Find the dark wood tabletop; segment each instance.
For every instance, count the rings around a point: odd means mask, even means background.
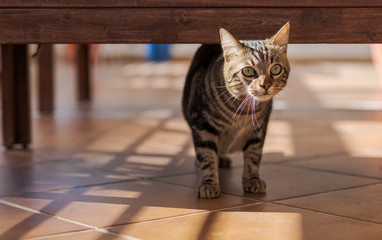
[[[382,43],[382,0],[296,0],[292,1],[274,0],[193,0],[103,0],[1,0],[0,5],[0,44],[50,43],[218,43],[218,29],[224,27],[240,39],[258,39],[270,36],[289,20],[291,27],[290,39],[291,43]]]
[[[101,0],[25,0],[2,0],[0,3],[0,7],[30,7],[47,8],[54,7],[52,8],[83,7],[87,8],[100,7],[102,8],[107,7],[213,7],[228,7],[232,8],[243,7],[382,7],[382,2],[379,0]]]

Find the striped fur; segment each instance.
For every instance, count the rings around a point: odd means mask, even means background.
[[[265,192],[266,184],[259,178],[259,169],[267,127],[272,107],[272,97],[285,87],[290,69],[286,54],[286,48],[289,32],[289,24],[286,24],[276,35],[269,39],[257,41],[237,41],[224,29],[220,30],[221,38],[221,45],[202,45],[195,55],[187,76],[183,94],[183,113],[191,129],[200,175],[200,180],[197,195],[201,198],[217,198],[220,194],[218,175],[218,167],[230,167],[230,160],[227,154],[239,151],[244,152],[244,165],[242,181],[244,191],[254,193]],[[250,67],[257,73],[250,77],[245,76],[242,68]],[[274,65],[281,65],[281,72],[275,75],[270,73],[278,70],[277,66],[273,69]]]

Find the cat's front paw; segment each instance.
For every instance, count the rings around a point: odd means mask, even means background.
[[[256,178],[257,179],[243,179],[243,188],[245,192],[250,193],[262,193],[266,191],[266,185],[264,181]]]
[[[197,195],[199,198],[208,199],[218,198],[220,195],[220,189],[218,184],[212,184],[214,185],[208,184],[201,184],[197,190]]]

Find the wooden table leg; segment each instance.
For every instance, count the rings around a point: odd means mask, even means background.
[[[41,113],[46,114],[52,114],[54,107],[54,67],[53,48],[53,44],[42,44],[38,53],[39,67],[38,74],[39,72],[39,82],[38,86],[39,92],[38,91],[39,103],[39,109]]]
[[[91,100],[91,91],[89,63],[89,49],[90,45],[83,44],[79,44],[81,45],[78,45],[77,53],[78,69],[78,97],[80,101],[87,101]]]
[[[27,45],[2,45],[2,90],[3,136],[3,145],[8,148],[12,148],[19,144],[25,148],[31,143],[31,131],[30,122],[31,124],[30,109],[29,82],[29,78],[27,50]]]

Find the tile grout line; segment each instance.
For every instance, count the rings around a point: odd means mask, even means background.
[[[14,197],[21,196],[27,193],[34,193],[32,194],[41,193],[47,193],[57,191],[74,189],[81,188],[92,187],[108,185],[138,181],[147,181],[163,183],[168,184],[185,187],[190,188],[192,187],[184,185],[183,185],[171,183],[172,182],[158,181],[155,180],[168,177],[174,177],[178,176],[191,174],[195,174],[197,172],[189,172],[185,173],[180,173],[172,175],[149,177],[132,176],[125,175],[133,178],[131,179],[119,180],[115,181],[99,183],[89,184],[76,186],[72,186],[53,189],[39,191],[23,192],[22,192],[15,194],[6,195],[0,196],[0,199],[6,197]]]
[[[30,208],[14,203],[1,199],[0,198],[0,203],[9,206],[19,209],[37,214],[39,214],[59,220],[73,224],[81,226],[87,228],[86,230],[91,230],[96,231],[102,233],[110,234],[116,236],[129,240],[139,240],[136,238],[125,235],[119,234],[113,232],[109,232],[106,228],[101,228],[83,223],[76,221],[57,216],[47,213],[43,212]],[[49,236],[53,236],[54,234],[53,235],[49,235]]]
[[[270,203],[278,205],[285,206],[297,209],[300,209],[316,213],[332,216],[348,219],[356,221],[359,221],[371,224],[373,224],[377,225],[382,226],[382,223],[368,220],[356,218],[354,217],[345,216],[333,213],[325,212],[312,209],[301,207],[291,205],[282,203],[280,202],[270,202]]]
[[[270,200],[266,200],[248,197],[249,196],[241,196],[237,195],[227,192],[222,191],[221,193],[228,196],[232,197],[241,198],[247,200],[257,201],[265,203],[271,203],[277,201],[281,201],[293,199],[298,198],[306,197],[333,192],[341,191],[353,189],[382,184],[382,181],[371,183],[341,188],[318,192],[313,193],[294,196],[290,197],[282,198],[278,198]],[[148,179],[148,180],[161,183],[169,184],[173,185],[187,188],[194,189],[195,187],[176,183],[172,182],[160,181],[160,179]]]
[[[193,213],[185,214],[174,216],[167,217],[154,219],[147,220],[136,222],[127,223],[123,224],[114,225],[106,228],[107,229],[109,229],[113,227],[128,225],[133,224],[137,224],[162,221],[162,220],[166,220],[178,218],[187,217],[198,215],[202,215],[202,214],[218,212],[225,211],[238,208],[254,206],[257,205],[262,204],[262,202],[253,202],[255,203],[251,203],[242,205],[233,206],[219,209],[211,210],[207,210]]]
[[[263,161],[262,164],[266,164],[273,165],[271,164],[278,165],[286,165],[291,163],[302,162],[308,160],[316,160],[329,157],[335,157],[346,156],[346,152],[344,151],[337,151],[339,152],[328,153],[330,154],[325,154],[310,156],[305,157],[303,156],[288,160],[282,160],[276,161],[266,162],[266,159],[261,160]]]
[[[372,176],[361,175],[352,173],[342,172],[325,169],[316,168],[310,167],[305,166],[295,165],[292,163],[290,164],[286,163],[282,165],[288,167],[292,168],[296,168],[305,170],[309,170],[313,171],[329,173],[333,174],[337,174],[354,177],[366,178],[376,180],[382,181],[382,178],[380,178]]]
[[[87,229],[85,230],[75,231],[64,233],[53,234],[49,235],[33,237],[29,238],[25,238],[25,240],[36,240],[45,239],[51,237],[62,237],[69,236],[81,233],[86,233],[95,231],[92,229]]]
[[[13,194],[0,196],[0,202],[2,198],[9,197],[15,197],[22,196],[26,194],[30,194],[47,193],[58,191],[75,189],[80,188],[92,187],[99,186],[107,185],[112,184],[116,184],[125,182],[129,182],[143,180],[142,179],[136,179],[132,179],[120,180],[111,182],[107,182],[91,184],[76,186],[65,187],[53,189],[39,191],[21,192]]]
[[[334,192],[343,191],[359,188],[371,186],[375,185],[382,184],[382,182],[376,182],[372,183],[364,184],[356,186],[352,186],[341,188],[324,191],[308,194],[291,197],[275,199],[267,201],[265,202],[272,202],[289,200],[299,198],[308,197],[317,195],[322,194]]]
[[[34,162],[23,164],[18,164],[15,166],[11,166],[3,165],[5,166],[0,166],[0,168],[6,168],[10,167],[12,168],[23,167],[27,167],[36,165],[40,165],[44,164],[68,161],[68,159],[72,159],[74,154],[78,153],[82,148],[81,147],[77,147],[71,151],[68,155],[69,156],[61,156],[55,157],[52,159],[49,158],[43,154],[39,153],[35,155],[39,160],[38,160]],[[97,134],[98,135],[91,138],[90,137],[90,141],[98,139],[99,137],[104,135],[110,132],[116,125],[112,126],[108,127],[108,129],[101,132]],[[124,124],[122,121],[117,121],[117,125],[120,126]]]

